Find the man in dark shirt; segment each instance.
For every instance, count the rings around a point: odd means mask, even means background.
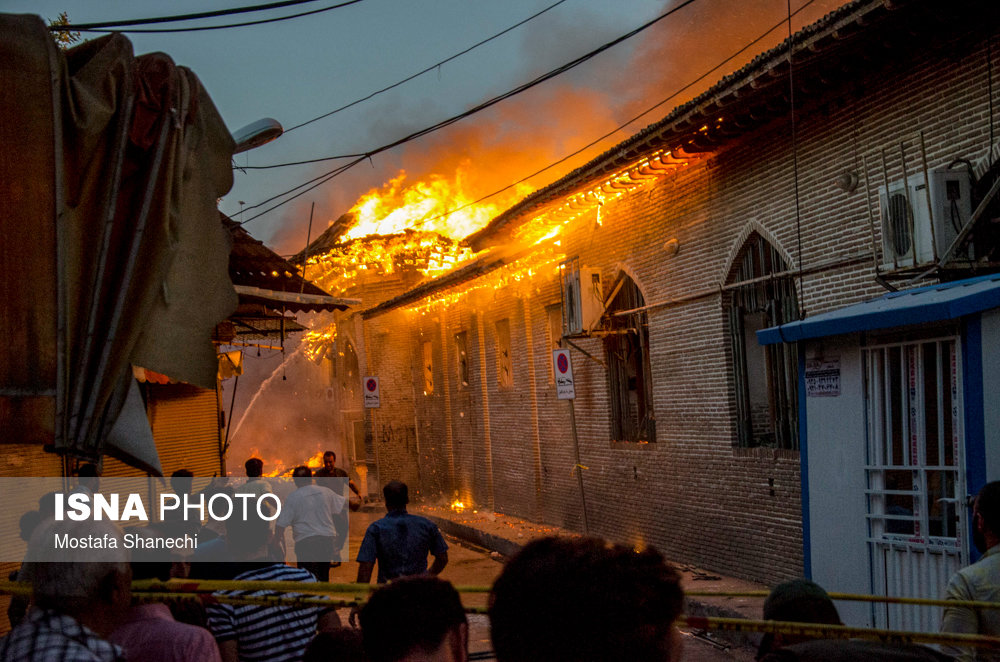
[[[449,582],[430,576],[415,576],[398,579],[374,591],[360,612],[361,630],[365,652],[371,662],[468,662],[468,626],[466,614],[457,591]]]
[[[355,483],[349,478],[349,474],[343,469],[336,467],[336,455],[334,451],[329,450],[324,453],[323,458],[324,466],[315,472],[314,476],[318,478],[330,477],[337,478],[335,477],[348,478],[348,486],[363,503],[364,500]]]
[[[392,481],[383,488],[387,515],[368,526],[357,557],[359,565],[356,582],[369,583],[376,560],[378,564],[378,583],[382,584],[402,576],[425,574],[438,575],[448,563],[447,546],[437,526],[426,518],[409,514],[406,510],[408,491],[406,484],[399,481]],[[433,563],[428,570],[427,560],[428,552],[435,557]]]

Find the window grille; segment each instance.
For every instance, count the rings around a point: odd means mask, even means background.
[[[509,320],[505,319],[496,322],[495,328],[496,332],[497,375],[498,385],[503,388],[508,388],[513,386],[513,382],[511,352],[510,329]]]
[[[729,322],[733,360],[733,373],[737,422],[737,443],[742,447],[762,446],[798,450],[798,403],[797,346],[793,342],[764,346],[757,342],[756,331],[799,319],[794,281],[791,276],[764,277],[788,271],[786,265],[776,250],[757,234],[752,234],[745,245],[730,283],[747,283],[733,289],[729,309]]]
[[[467,332],[463,331],[454,335],[456,363],[456,374],[459,390],[468,388],[469,384],[469,360],[468,353]]]
[[[644,299],[638,287],[627,275],[622,274],[616,287],[617,293],[607,308],[607,323],[604,341],[611,409],[611,434],[613,440],[635,442],[655,442],[655,418],[653,410],[651,370],[649,360],[649,334],[647,313],[643,310],[619,316],[614,313],[640,309],[645,306]]]
[[[424,342],[422,345],[422,356],[424,395],[430,395],[434,393],[434,377],[433,354],[432,342]]]

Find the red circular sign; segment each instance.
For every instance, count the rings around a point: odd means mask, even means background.
[[[566,354],[559,354],[557,357],[557,366],[561,374],[562,373],[566,373],[569,367],[569,363]]]
[[[376,380],[370,377],[366,382],[366,386],[367,390],[372,392],[376,390],[377,386]]]

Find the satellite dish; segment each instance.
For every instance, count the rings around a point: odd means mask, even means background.
[[[238,154],[263,145],[279,137],[284,132],[281,124],[272,118],[264,118],[243,127],[232,134],[236,146],[233,153]]]

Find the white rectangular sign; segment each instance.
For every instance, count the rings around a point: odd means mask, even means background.
[[[553,351],[553,367],[558,399],[575,399],[575,393],[574,382],[570,357],[570,353],[568,349],[557,349]]]
[[[806,361],[805,370],[805,381],[807,397],[838,397],[840,393],[840,385],[841,381],[839,357],[823,359],[811,359]]]
[[[364,399],[364,408],[380,408],[380,392],[379,377],[375,376],[365,376],[362,381],[362,388]]]

